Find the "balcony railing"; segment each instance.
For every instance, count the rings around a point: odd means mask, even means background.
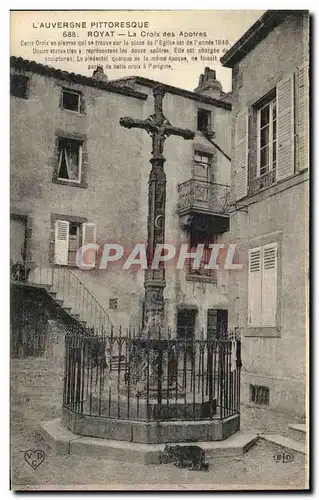
[[[226,216],[229,214],[230,186],[213,183],[196,179],[191,179],[178,186],[178,193],[179,193],[177,210],[179,214],[185,214],[191,211],[195,212]]]

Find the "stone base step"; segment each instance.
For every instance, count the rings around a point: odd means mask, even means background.
[[[166,444],[144,444],[122,441],[85,437],[77,435],[66,429],[62,424],[60,418],[40,423],[40,431],[42,436],[55,451],[56,453],[65,455],[70,454],[74,455],[91,456],[107,459],[140,462],[147,464],[160,464],[162,454]],[[252,434],[239,432],[222,441],[187,443],[178,443],[179,446],[192,445],[196,445],[205,450],[206,459],[209,460],[215,457],[238,457],[243,455],[250,447],[254,445],[258,438],[257,434]],[[174,442],[169,444],[174,447]]]
[[[307,454],[306,448],[305,444],[301,443],[301,442],[284,436],[278,435],[272,435],[260,434],[259,437],[271,443],[276,444],[285,450],[287,450],[290,452],[297,452],[303,454]]]
[[[306,426],[303,422],[303,424],[289,424],[288,427],[288,433],[290,438],[298,441],[304,443],[306,442]]]

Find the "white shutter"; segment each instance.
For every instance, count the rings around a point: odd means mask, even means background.
[[[277,144],[277,167],[276,180],[282,180],[294,174],[294,75],[289,75],[289,76],[280,81],[277,86]]]
[[[246,109],[238,114],[236,118],[235,131],[235,196],[236,200],[240,199],[246,196],[247,194],[248,166],[248,120],[249,118],[248,109]]]
[[[261,265],[262,247],[257,247],[249,250],[248,284],[248,324],[251,326],[261,326],[261,305],[262,301],[261,274]]]
[[[298,107],[298,170],[300,171],[309,167],[309,65],[308,62],[298,68],[298,88],[299,92]]]
[[[85,245],[89,243],[96,243],[96,225],[93,223],[83,223],[82,226],[82,245]],[[83,260],[86,265],[92,265],[92,267],[94,267],[96,259],[96,254],[95,250],[91,249],[93,250],[87,250],[83,255]]]
[[[277,242],[263,246],[263,265],[262,288],[262,325],[265,326],[272,327],[276,326],[277,295]]]
[[[55,264],[64,265],[68,265],[68,259],[69,237],[69,222],[62,220],[55,220],[55,247],[54,260]]]

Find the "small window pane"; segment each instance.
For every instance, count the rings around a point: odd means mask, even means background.
[[[261,127],[263,127],[269,123],[269,105],[268,105],[262,109],[260,113],[261,125]]]
[[[209,158],[208,156],[204,156],[199,154],[195,154],[195,161],[198,162],[204,163],[208,164],[209,162]]]
[[[261,167],[265,166],[269,164],[269,149],[270,148],[266,147],[262,149],[260,153],[260,163]]]
[[[266,126],[265,128],[261,130],[260,139],[260,144],[261,148],[267,145],[269,141],[269,126]]]
[[[195,163],[194,166],[194,173],[195,177],[201,177],[206,178],[207,176],[207,167],[205,164]]]

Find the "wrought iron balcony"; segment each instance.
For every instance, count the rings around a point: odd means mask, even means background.
[[[196,179],[191,179],[178,186],[178,193],[179,193],[177,209],[179,215],[182,215],[193,212],[202,213],[227,217],[229,214],[229,209],[230,187],[226,185],[218,184]]]

